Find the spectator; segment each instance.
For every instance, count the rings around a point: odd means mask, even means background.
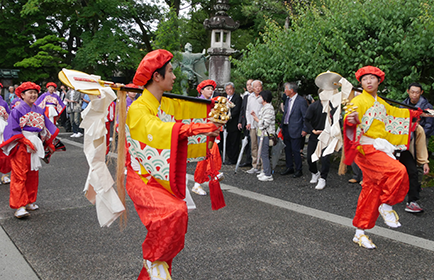
[[[71,132],[71,124],[69,118],[69,114],[67,114],[67,110],[63,110],[61,114],[60,115],[59,122],[60,120],[60,125],[64,127],[66,131],[67,132]],[[60,89],[59,96],[61,100],[65,103],[65,98],[67,98],[67,91],[65,86],[61,84]]]
[[[252,112],[259,116],[259,112],[262,107],[262,103],[260,93],[263,88],[262,81],[258,80],[252,81],[254,95],[249,96],[247,103],[246,110],[246,120],[247,122],[246,129],[250,131],[251,146],[252,164],[253,168],[246,172],[250,174],[260,173],[261,166],[260,161],[258,165],[258,153],[257,130],[257,122],[253,119]]]
[[[359,183],[361,184],[363,179],[363,175],[361,170],[355,162],[354,161],[351,165],[352,170],[353,174],[352,178],[351,179],[350,178],[348,182],[353,184],[355,183]]]
[[[15,99],[16,97],[15,90],[14,86],[11,86],[7,89],[10,91],[6,92],[5,96],[5,100],[9,106],[11,102],[11,101]]]
[[[70,88],[66,95],[65,101],[67,102],[67,113],[69,114],[69,118],[71,125],[73,134],[70,137],[76,138],[84,136],[81,132],[79,126],[80,125],[82,101],[81,94],[80,92]]]
[[[409,96],[402,102],[406,104],[412,105],[423,110],[426,109],[433,109],[433,107],[426,98],[422,96],[423,92],[422,86],[418,83],[411,83],[408,87],[407,92]],[[423,127],[427,139],[426,143],[428,143],[431,136],[434,135],[434,118],[430,117],[425,117],[421,116],[419,124]]]
[[[82,110],[86,109],[86,108],[88,105],[90,101],[90,99],[88,95],[86,94],[82,94]]]
[[[315,151],[317,147],[318,142],[318,138],[321,133],[324,129],[327,116],[327,112],[323,112],[323,108],[321,100],[313,102],[307,109],[305,117],[305,121],[306,133],[310,134],[308,142],[307,153],[307,159],[309,170],[312,174],[312,178],[309,183],[317,184],[315,189],[322,190],[326,185],[326,181],[330,167],[330,155],[325,156],[321,156],[321,171],[318,171],[317,164],[316,162],[312,162],[312,155]],[[331,109],[331,115],[335,114],[334,113],[335,109]]]
[[[308,105],[306,101],[302,96],[298,95],[298,85],[295,83],[285,83],[284,87],[286,96],[288,97],[285,104],[283,119],[281,126],[285,144],[286,168],[281,174],[282,175],[294,174],[293,178],[302,177],[302,160],[300,152],[300,148],[304,137],[306,134],[306,129],[304,126],[304,119]],[[294,163],[295,165],[295,171],[294,168]]]
[[[253,118],[258,124],[258,140],[259,144],[262,137],[262,144],[260,157],[261,157],[263,167],[263,171],[257,176],[259,181],[273,181],[272,171],[270,162],[269,151],[269,142],[270,136],[275,135],[275,112],[273,107],[271,103],[272,99],[272,93],[267,90],[265,91],[261,91],[260,95],[261,97],[259,100],[263,105],[260,111],[258,117],[254,111],[251,113]]]
[[[250,79],[246,82],[246,86],[247,90],[244,94],[239,116],[238,123],[238,129],[243,131],[243,137],[247,137],[248,144],[247,144],[245,148],[246,152],[246,160],[244,163],[240,164],[240,167],[251,167],[252,165],[251,148],[251,143],[249,130],[246,129],[247,122],[246,119],[246,109],[248,100],[251,95],[254,95],[253,90],[252,83],[253,81],[254,80]]]
[[[419,213],[424,211],[417,201],[420,199],[421,184],[419,180],[417,165],[423,165],[423,172],[425,175],[429,173],[428,157],[428,153],[425,141],[426,137],[422,126],[418,125],[414,133],[411,141],[409,150],[402,151],[399,156],[399,160],[406,168],[408,174],[409,180],[409,189],[407,195],[407,201],[405,209],[406,212],[415,213]]]
[[[226,145],[227,157],[229,159],[222,159],[226,165],[231,165],[236,164],[239,152],[241,139],[241,133],[237,126],[242,104],[242,99],[239,94],[235,93],[234,89],[234,85],[231,81],[225,84],[225,90],[228,100],[234,103],[235,107],[230,109],[231,117],[228,121],[225,126],[228,134],[224,145]]]

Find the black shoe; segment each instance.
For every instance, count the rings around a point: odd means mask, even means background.
[[[227,165],[232,165],[236,164],[231,162],[227,161],[229,162],[225,162],[222,164]]]
[[[296,174],[293,175],[293,178],[297,178],[302,176],[302,174],[303,176],[302,171],[298,171],[294,173]]]
[[[240,164],[239,167],[252,167],[251,163],[248,163],[247,162]]]
[[[294,173],[294,169],[286,168],[288,169],[285,169],[282,173],[281,171],[280,175],[286,175],[293,174]]]

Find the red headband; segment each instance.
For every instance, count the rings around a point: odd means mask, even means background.
[[[384,81],[385,75],[385,74],[383,71],[376,67],[372,66],[366,66],[361,68],[355,73],[355,75],[357,80],[360,82],[360,79],[363,75],[370,74],[374,75],[380,78],[380,83]]]

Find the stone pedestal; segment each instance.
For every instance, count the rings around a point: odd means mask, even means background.
[[[231,75],[231,65],[229,57],[234,51],[233,49],[211,48],[207,50],[210,56],[209,61],[209,78],[217,82],[217,86],[216,91],[221,94],[225,92],[224,88],[224,84],[230,81]]]

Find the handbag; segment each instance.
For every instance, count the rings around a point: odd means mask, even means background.
[[[267,135],[269,139],[269,145],[270,147],[275,146],[278,142],[277,136],[274,134],[270,136],[267,130],[266,133],[267,131]]]

